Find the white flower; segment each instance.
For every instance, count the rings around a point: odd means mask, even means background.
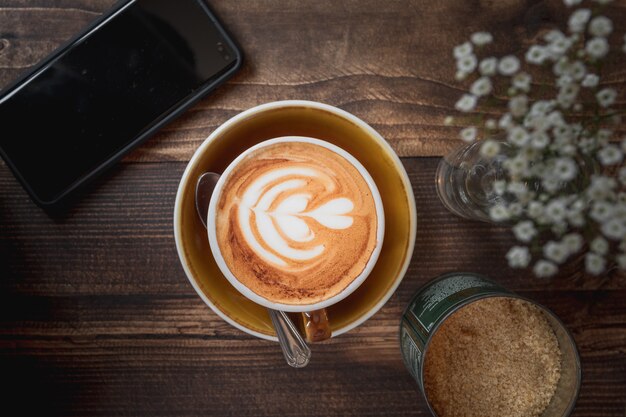
[[[621,254],[617,256],[616,259],[618,266],[621,270],[626,270],[626,254]]]
[[[584,78],[587,73],[587,69],[582,61],[575,61],[575,62],[571,64],[569,71],[574,80],[579,81],[580,81]]]
[[[593,175],[592,177],[590,186],[588,187],[586,191],[588,198],[594,201],[603,199],[611,197],[613,195],[613,191],[617,185],[616,179],[608,177],[599,175]]]
[[[491,76],[489,75],[494,75],[496,73],[497,65],[497,59],[494,57],[489,57],[482,60],[481,61],[479,65],[479,71],[482,75]]]
[[[465,42],[465,43],[455,46],[453,50],[453,54],[456,59],[459,59],[469,55],[473,52],[473,48],[471,43],[469,42]]]
[[[506,76],[510,76],[517,72],[520,67],[520,63],[517,57],[509,55],[502,58],[498,64],[498,70],[501,74]]]
[[[462,71],[457,71],[455,75],[455,79],[458,81],[462,81],[466,79],[468,75],[466,72]]]
[[[562,244],[566,246],[570,254],[574,254],[581,250],[583,245],[584,241],[581,235],[577,233],[570,233],[565,235],[562,240]]]
[[[487,140],[481,145],[480,152],[480,153],[483,157],[491,159],[499,154],[501,148],[499,143],[497,141],[491,140]]]
[[[601,90],[596,94],[597,101],[601,106],[606,108],[610,106],[614,103],[617,96],[617,92],[611,88],[605,88]]]
[[[525,55],[525,60],[529,63],[539,65],[544,63],[549,56],[547,49],[545,47],[537,45],[532,45],[528,50]]]
[[[601,229],[602,233],[607,237],[613,240],[623,239],[626,234],[626,226],[624,220],[618,218],[614,218],[607,221],[602,224]]]
[[[532,201],[528,204],[527,211],[528,216],[535,219],[540,217],[544,215],[544,207],[542,203],[538,201]]]
[[[503,180],[497,180],[499,181],[494,181],[493,186],[493,190],[496,195],[503,195],[506,190],[506,182]]]
[[[485,121],[485,127],[490,130],[494,130],[497,128],[497,124],[496,120],[490,118]]]
[[[584,9],[579,9],[572,13],[570,16],[568,23],[569,30],[574,33],[578,33],[584,31],[584,29],[591,16],[591,10],[582,8]]]
[[[462,129],[460,133],[460,138],[464,141],[469,143],[474,141],[477,135],[477,128],[475,127],[469,127]]]
[[[618,177],[622,185],[626,185],[626,166],[619,169]]]
[[[516,126],[509,131],[507,139],[509,142],[519,147],[525,146],[530,140],[530,136],[526,130],[520,126]]]
[[[548,46],[549,55],[554,59],[558,59],[572,46],[572,42],[569,38],[563,37],[552,41]]]
[[[542,132],[540,132],[532,135],[530,145],[533,149],[537,149],[539,150],[543,149],[548,145],[550,141],[549,137],[546,133]]]
[[[599,37],[605,37],[609,35],[613,30],[613,26],[611,20],[604,16],[598,16],[593,18],[589,24],[589,33],[594,36]]]
[[[492,90],[492,84],[490,78],[486,76],[484,76],[477,79],[471,86],[470,91],[473,95],[478,96],[478,97],[488,95]]]
[[[617,146],[613,145],[607,145],[602,148],[597,154],[598,159],[600,160],[601,164],[606,166],[620,163],[623,159],[623,155],[621,151]]]
[[[531,259],[530,253],[527,247],[519,246],[514,246],[506,253],[506,258],[510,267],[515,268],[523,268],[527,267]]]
[[[530,84],[532,79],[530,75],[526,73],[522,72],[520,72],[515,75],[512,79],[513,86],[518,89],[522,91],[527,92],[530,90]]]
[[[489,211],[490,218],[494,221],[497,222],[505,221],[510,219],[510,214],[509,210],[503,205],[499,204],[498,205],[492,206]]]
[[[578,172],[578,166],[572,158],[565,157],[556,159],[554,166],[554,172],[557,177],[558,178],[563,181],[570,181],[575,178]]]
[[[464,112],[468,112],[474,109],[476,105],[477,101],[477,99],[474,95],[464,94],[457,102],[455,105],[455,108],[460,111]]]
[[[562,222],[567,214],[566,207],[563,201],[559,199],[555,199],[548,203],[545,209],[544,215],[550,220],[555,223]]]
[[[491,43],[493,40],[493,36],[488,32],[477,32],[472,34],[470,38],[473,43],[478,46],[482,46]]]
[[[609,244],[607,240],[601,237],[596,237],[595,239],[591,241],[590,246],[591,251],[597,254],[602,255],[606,255],[609,249]]]
[[[601,37],[595,37],[588,41],[586,45],[585,50],[589,56],[596,59],[604,57],[608,53],[609,49],[609,45],[606,39]]]
[[[562,187],[562,183],[557,178],[553,176],[545,175],[542,179],[541,184],[543,188],[547,191],[551,193],[555,193],[557,191]]]
[[[530,242],[533,237],[537,235],[537,231],[535,227],[533,221],[523,221],[516,224],[512,229],[517,239],[522,242]]]
[[[564,4],[568,7],[572,7],[572,6],[580,4],[583,1],[581,0],[564,0]]]
[[[462,57],[457,60],[457,67],[458,71],[468,74],[473,72],[476,68],[477,64],[477,59],[475,55],[471,54]]]
[[[444,120],[444,124],[445,126],[449,126],[453,125],[454,121],[454,118],[451,116],[446,116]]]
[[[521,117],[525,115],[528,110],[528,97],[524,95],[518,95],[509,100],[509,111],[513,117]]]
[[[507,129],[511,127],[513,123],[512,116],[510,113],[506,113],[499,119],[498,126],[502,129]]]
[[[599,83],[599,77],[595,74],[587,74],[581,83],[582,86],[588,88],[592,88],[596,87]]]
[[[592,208],[589,215],[594,220],[599,223],[603,223],[612,217],[614,210],[613,206],[605,200],[600,200],[598,201],[594,201]]]
[[[605,271],[606,264],[606,260],[602,257],[594,253],[587,253],[585,257],[585,267],[588,272],[594,275],[598,275]]]
[[[559,76],[566,74],[569,70],[570,64],[569,59],[565,56],[563,56],[558,59],[553,66],[552,70],[553,70],[554,75]]]
[[[562,244],[553,241],[549,241],[543,248],[543,253],[546,258],[553,261],[558,264],[562,263],[569,257],[569,252],[566,246]]]
[[[553,263],[549,261],[543,260],[539,260],[533,268],[533,271],[536,276],[540,278],[546,278],[552,276],[558,272],[558,267]]]

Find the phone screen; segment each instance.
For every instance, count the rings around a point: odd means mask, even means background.
[[[132,143],[157,121],[165,117],[182,102],[237,64],[236,53],[203,6],[197,0],[136,0],[125,5],[95,29],[76,41],[58,57],[0,99],[0,147],[32,191],[43,201],[53,200],[79,179]]]

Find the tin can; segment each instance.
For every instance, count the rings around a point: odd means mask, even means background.
[[[463,307],[478,300],[490,297],[510,297],[527,301],[538,307],[544,314],[554,331],[561,351],[561,374],[556,391],[550,403],[541,417],[559,417],[568,416],[573,409],[579,392],[581,380],[581,371],[580,360],[574,340],[559,318],[548,309],[503,287],[482,275],[466,272],[445,274],[433,280],[417,292],[403,313],[400,326],[400,345],[405,365],[417,383],[433,416],[438,416],[429,402],[424,387],[424,365],[430,341],[441,325],[448,317]]]

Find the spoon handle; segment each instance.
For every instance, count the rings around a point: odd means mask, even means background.
[[[311,350],[306,344],[294,325],[285,312],[268,309],[269,314],[275,328],[282,351],[288,364],[295,368],[301,368],[307,365],[311,356]]]

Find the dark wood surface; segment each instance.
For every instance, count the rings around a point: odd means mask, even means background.
[[[489,275],[508,287],[541,302],[557,313],[575,336],[582,358],[584,378],[575,416],[626,416],[626,277],[614,273],[600,278],[584,276],[575,262],[552,281],[509,270],[502,257],[513,240],[505,229],[454,218],[437,201],[433,179],[438,157],[403,158],[418,204],[418,232],[415,252],[406,277],[393,297],[373,318],[354,331],[313,348],[313,362],[303,370],[288,369],[276,344],[253,338],[229,326],[200,301],[179,266],[173,239],[172,214],[177,183],[194,148],[219,124],[245,108],[276,99],[301,98],[327,102],[351,111],[376,127],[402,155],[439,155],[454,144],[454,132],[441,126],[441,117],[450,110],[459,91],[451,81],[450,48],[472,32],[486,26],[520,49],[528,37],[560,16],[559,2],[513,1],[275,1],[212,1],[212,5],[247,51],[248,61],[241,74],[138,149],[91,187],[81,200],[64,215],[51,218],[33,205],[4,164],[0,166],[0,368],[5,385],[1,397],[2,415],[30,415],[44,409],[45,415],[248,416],[428,416],[423,400],[401,360],[397,334],[400,314],[414,292],[431,278],[451,270],[469,270]],[[1,0],[0,5],[0,86],[5,86],[23,70],[31,66],[113,3],[109,0]],[[624,92],[624,67],[615,69],[612,83]],[[625,16],[623,0],[614,7],[617,16]]]

